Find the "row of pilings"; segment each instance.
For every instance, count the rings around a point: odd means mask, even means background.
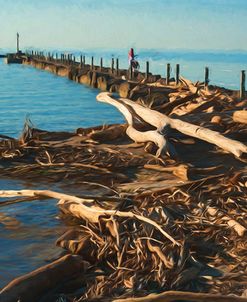
[[[159,75],[154,75],[149,72],[141,72],[136,70],[134,71],[130,69],[120,69],[117,61],[113,63],[113,60],[111,67],[103,67],[103,60],[100,60],[100,65],[95,65],[92,57],[91,64],[85,64],[85,58],[82,57],[79,63],[70,55],[58,57],[47,56],[32,54],[34,55],[24,55],[23,64],[27,64],[37,68],[49,71],[59,76],[67,77],[69,79],[82,84],[97,88],[103,91],[116,92],[122,97],[136,100],[141,97],[147,103],[163,103],[168,101],[168,94],[176,89],[176,82],[174,78],[170,78],[168,87],[150,87],[145,84],[149,83],[153,83],[158,81],[166,85],[167,79],[163,78]],[[138,86],[138,91],[133,89]]]
[[[115,60],[112,58],[110,67],[103,67],[103,58],[100,59],[99,65],[95,64],[94,58],[92,55],[90,64],[86,64],[85,56],[80,56],[79,62],[76,61],[76,57],[70,54],[66,54],[54,55],[49,53],[45,55],[41,52],[32,51],[32,52],[25,55],[24,64],[30,64],[38,68],[48,70],[60,76],[66,76],[71,80],[105,91],[115,92],[119,93],[121,97],[129,97],[135,99],[130,95],[130,91],[139,83],[152,83],[158,81],[162,84],[167,86],[171,89],[177,87],[180,81],[180,68],[179,64],[176,64],[175,74],[175,78],[171,78],[171,67],[169,63],[167,64],[166,73],[166,78],[163,78],[159,75],[153,75],[149,70],[149,61],[146,62],[146,69],[144,73],[137,70],[132,70],[132,68],[127,69],[119,69],[119,59]],[[239,98],[244,99],[246,95],[245,90],[245,71],[242,69],[240,76],[240,81]],[[205,75],[204,83],[205,89],[209,84],[209,68],[205,66]]]

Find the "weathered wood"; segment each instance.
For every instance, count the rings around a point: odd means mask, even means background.
[[[62,282],[65,281],[74,274],[78,274],[87,268],[87,263],[83,261],[80,256],[67,255],[51,263],[20,277],[15,279],[12,281],[0,291],[0,302],[11,302],[22,301],[29,302],[38,301],[39,298],[49,290],[51,290]]]
[[[92,55],[91,60],[91,71],[93,71],[94,67],[94,57]]]
[[[17,191],[13,190],[5,190],[0,192],[0,197],[30,196],[44,196],[59,199],[58,205],[62,212],[66,214],[70,214],[77,218],[92,222],[93,223],[99,223],[99,218],[102,216],[112,216],[129,218],[136,219],[143,222],[148,224],[156,229],[165,237],[175,244],[175,245],[180,246],[181,244],[179,243],[170,235],[157,223],[151,219],[134,213],[129,211],[125,212],[114,210],[105,210],[98,206],[92,205],[90,206],[86,205],[94,200],[92,199],[85,199],[70,195],[48,190],[21,190]]]
[[[146,108],[128,99],[123,99],[122,97],[121,101],[127,105],[131,106],[134,110],[136,114],[140,116],[144,121],[157,128],[157,130],[161,133],[168,125],[184,134],[203,140],[216,145],[224,150],[233,154],[237,157],[241,157],[242,153],[247,153],[247,146],[242,143],[238,141],[227,138],[222,135],[218,132],[202,127],[177,119],[173,119],[161,113],[148,108]],[[111,98],[109,93],[102,93],[96,97],[102,101],[107,100],[105,101],[116,106],[116,99],[112,103],[113,98]],[[154,141],[151,138],[150,136],[150,141]]]
[[[149,75],[149,63],[147,60],[146,65],[146,72],[145,77],[148,81]]]
[[[111,63],[111,73],[114,74],[114,58],[112,58]]]
[[[209,79],[209,68],[207,67],[205,67],[205,75],[204,88],[207,88],[208,87]]]
[[[116,62],[116,74],[118,77],[119,73],[119,60],[117,57]]]
[[[239,111],[235,111],[232,116],[234,122],[242,123],[247,124],[247,110],[241,110]]]
[[[180,69],[180,65],[178,64],[176,64],[176,85],[180,84],[179,83]]]
[[[162,134],[155,130],[145,131],[142,132],[137,130],[133,127],[133,119],[132,115],[129,110],[125,106],[109,96],[111,94],[107,93],[100,93],[101,94],[97,95],[97,101],[108,103],[116,107],[124,116],[129,125],[126,130],[126,133],[134,142],[138,143],[149,142],[153,142],[158,148],[156,155],[158,158],[163,152],[167,152],[169,148],[168,142],[167,141]]]
[[[100,58],[100,71],[102,71],[103,67],[103,58]]]
[[[158,111],[168,115],[178,106],[186,103],[192,100],[196,97],[196,94],[190,94],[184,97],[180,97],[175,100],[171,102],[169,102],[158,107]]]
[[[137,83],[132,82],[128,81],[129,82],[125,82],[120,85],[119,90],[119,95],[124,98],[128,98],[131,91],[136,85],[137,87]]]
[[[245,99],[245,70],[242,70],[241,72],[240,87],[240,98],[241,100]]]
[[[191,292],[173,291],[169,291],[159,294],[151,294],[147,296],[143,297],[135,298],[126,298],[113,300],[113,302],[173,302],[178,301],[209,302],[247,302],[247,298],[240,297],[231,295],[219,295],[207,293],[195,293]]]
[[[170,81],[170,63],[167,63],[166,79],[166,84],[169,85]]]

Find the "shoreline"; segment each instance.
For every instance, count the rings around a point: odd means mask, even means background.
[[[37,300],[37,296],[54,301],[63,293],[69,297],[78,298],[77,292],[89,301],[97,298],[101,301],[112,301],[118,298],[142,297],[144,302],[148,293],[175,290],[178,295],[182,291],[215,293],[221,296],[222,301],[246,301],[238,297],[228,296],[234,294],[240,297],[245,289],[228,282],[232,264],[240,271],[246,249],[245,198],[246,176],[246,154],[232,154],[217,145],[220,141],[207,142],[202,138],[182,133],[185,128],[162,128],[165,132],[156,131],[156,127],[149,123],[157,119],[152,119],[158,112],[160,118],[169,117],[169,121],[173,119],[194,123],[198,127],[196,135],[200,132],[199,126],[206,130],[216,132],[235,143],[246,144],[247,130],[246,109],[247,99],[240,100],[236,92],[189,81],[183,78],[178,85],[165,85],[164,80],[150,74],[146,80],[145,74],[137,75],[141,81],[125,81],[120,76],[126,76],[122,70],[117,78],[111,70],[90,70],[90,64],[79,68],[78,64],[66,65],[36,59],[25,63],[110,92],[118,92],[122,100],[102,95],[97,100],[114,105],[124,114],[128,111],[133,119],[139,118],[139,122],[133,123],[133,127],[138,135],[148,132],[151,142],[133,142],[130,136],[131,120],[127,118],[128,124],[111,125],[77,129],[75,133],[53,132],[35,129],[27,124],[21,139],[1,140],[1,172],[6,175],[33,180],[43,179],[50,183],[62,182],[84,188],[87,183],[88,194],[69,195],[48,191],[1,191],[0,197],[12,196],[42,198],[49,196],[59,200],[58,206],[62,214],[75,222],[75,227],[59,238],[56,243],[67,253],[67,258],[62,258],[7,285],[0,293],[7,299],[12,294],[21,295],[18,288],[22,287],[22,297],[29,297],[30,301]],[[173,148],[157,156],[157,146],[152,140],[157,133],[165,137]],[[29,285],[44,279],[52,270],[54,284],[41,283],[41,292],[37,293],[28,291]],[[95,186],[101,189],[98,195],[90,196],[92,190]],[[66,277],[58,273],[60,265],[66,268]],[[242,285],[246,281],[245,274],[237,276]],[[82,268],[75,281],[72,276]],[[68,278],[72,281],[65,291]],[[56,286],[56,292],[50,292]]]

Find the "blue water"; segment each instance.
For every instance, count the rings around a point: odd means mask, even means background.
[[[58,212],[56,205],[57,200],[52,199],[39,201],[39,200],[0,207],[0,288],[7,284],[11,280],[34,269],[47,263],[60,255],[61,249],[55,246],[56,239],[65,231],[65,227],[60,220],[56,219]],[[16,180],[0,179],[0,189],[16,190],[27,189],[37,189],[34,184],[26,183]],[[39,189],[50,189],[45,185],[39,185]],[[6,198],[0,198],[0,202],[5,201],[10,200]],[[57,186],[53,186],[53,190],[58,190]]]
[[[0,134],[18,137],[22,130],[25,119],[28,115],[35,127],[41,129],[59,131],[75,131],[76,128],[93,126],[108,123],[123,122],[122,116],[116,109],[108,105],[96,102],[96,96],[100,91],[87,87],[68,80],[67,78],[59,77],[51,73],[28,66],[24,65],[6,64],[0,58],[0,112],[1,116],[0,123]]]
[[[36,127],[41,129],[61,131],[74,131],[79,127],[87,127],[107,123],[123,122],[122,117],[116,109],[108,105],[96,102],[96,96],[98,91],[45,71],[39,70],[29,66],[19,65],[6,65],[0,58],[0,134],[19,137],[27,114]],[[45,264],[58,255],[61,249],[55,247],[54,242],[65,229],[63,223],[57,219],[58,211],[55,200],[46,200],[23,203],[0,208],[0,288],[14,278]],[[210,83],[234,89],[239,89],[240,71],[247,69],[247,52],[206,52],[146,50],[137,50],[138,59],[141,64],[141,70],[145,71],[145,61],[150,61],[150,72],[165,76],[166,64],[170,63],[172,67],[172,77],[174,73],[175,64],[180,63],[181,75],[193,81],[203,80],[205,66],[210,67]],[[118,50],[94,49],[92,50],[68,50],[64,52],[74,54],[79,59],[80,54],[85,55],[89,64],[92,54],[95,58],[95,64],[103,57],[105,66],[110,66],[112,57],[120,59],[120,68],[128,68],[127,56],[128,50],[124,49]],[[16,189],[60,189],[54,186],[50,188],[50,184],[30,184],[15,180],[0,179],[0,190]],[[69,193],[66,189],[63,193],[76,194],[76,188],[71,188]],[[6,221],[10,223],[6,225]]]

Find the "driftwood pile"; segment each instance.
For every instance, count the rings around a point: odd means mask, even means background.
[[[103,126],[86,129],[80,128],[74,133],[51,132],[34,129],[30,123],[26,124],[22,137],[18,140],[6,137],[0,142],[1,170],[2,176],[28,179],[34,182],[59,183],[77,193],[72,195],[49,191],[32,190],[12,191],[0,191],[0,198],[16,198],[1,202],[1,206],[32,199],[57,198],[62,219],[72,220],[68,231],[55,242],[68,254],[45,267],[14,280],[0,291],[1,301],[111,301],[247,301],[247,205],[246,201],[247,185],[246,155],[247,151],[247,120],[246,101],[240,101],[234,92],[215,87],[205,90],[201,82],[194,84],[182,78],[179,86],[164,86],[161,80],[151,84],[141,84],[126,83],[122,87],[121,98],[115,98],[107,93],[99,94],[97,100],[115,106],[125,117],[128,124]]]

